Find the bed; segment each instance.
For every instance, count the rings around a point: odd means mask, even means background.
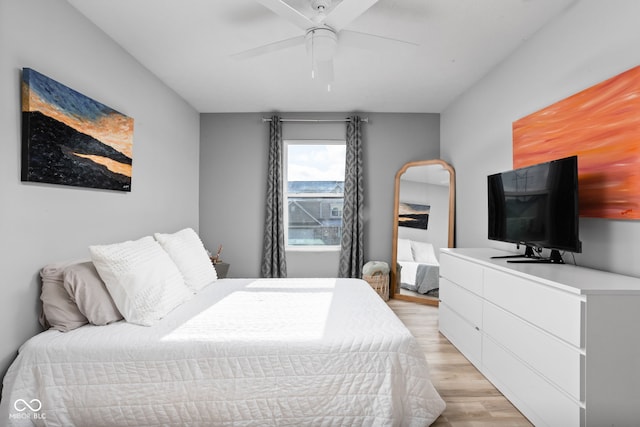
[[[445,404],[431,383],[426,359],[416,340],[391,310],[364,280],[357,279],[218,279],[198,290],[193,297],[183,302],[149,327],[122,320],[103,326],[87,324],[67,332],[48,330],[29,339],[22,347],[4,379],[0,418],[11,426],[158,426],[162,425],[217,426],[309,425],[340,426],[428,426],[443,412]]]
[[[438,291],[439,287],[439,263],[434,251],[433,245],[429,243],[400,238],[398,241],[397,261],[399,274],[398,275],[400,287],[411,291],[426,295],[431,295]]]

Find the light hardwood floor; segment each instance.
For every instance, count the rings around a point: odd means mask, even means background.
[[[510,427],[533,426],[485,377],[438,331],[438,308],[406,301],[391,299],[388,304],[416,338],[424,351],[428,361],[433,384],[447,404],[445,411],[434,423],[434,427]]]

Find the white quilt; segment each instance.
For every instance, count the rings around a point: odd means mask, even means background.
[[[425,358],[414,337],[365,281],[353,279],[222,279],[204,288],[191,300],[180,306],[151,328],[122,322],[104,326],[87,325],[67,333],[50,330],[35,336],[24,344],[5,377],[0,414],[0,425],[94,426],[253,426],[276,425],[303,426],[428,426],[440,415],[446,406],[431,383]]]

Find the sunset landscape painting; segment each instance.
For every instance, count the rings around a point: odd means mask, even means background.
[[[426,230],[428,227],[428,223],[430,211],[430,205],[425,205],[400,202],[399,204],[398,219],[398,225],[404,227],[417,228]]]
[[[21,99],[22,103],[22,181],[46,183],[122,191],[131,191],[133,130],[133,119],[122,114],[30,68],[23,68],[22,75]]]
[[[640,219],[640,65],[514,122],[513,127],[513,168],[518,168],[574,155],[578,156],[580,215],[584,217],[623,219]]]

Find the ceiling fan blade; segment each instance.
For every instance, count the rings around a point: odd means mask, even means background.
[[[306,16],[283,1],[281,0],[256,0],[256,1],[282,17],[305,31],[317,25],[314,22]]]
[[[339,33],[339,42],[341,46],[352,47],[363,49],[379,51],[396,51],[399,49],[409,49],[413,50],[420,45],[413,42],[386,37],[372,34],[357,32],[349,30],[344,30]]]
[[[344,0],[336,5],[330,13],[324,18],[324,23],[337,31],[340,31],[374,5],[379,0]]]
[[[231,55],[231,58],[238,60],[243,60],[258,56],[292,47],[299,45],[305,44],[305,36],[298,36],[296,37],[287,39],[275,42],[261,46]]]

